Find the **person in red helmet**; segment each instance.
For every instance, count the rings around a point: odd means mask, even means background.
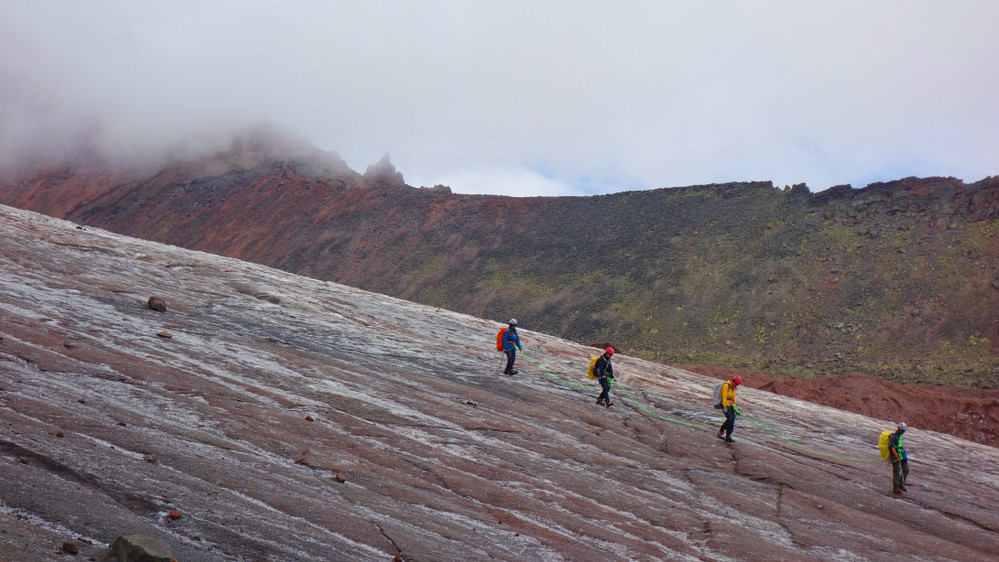
[[[609,407],[612,405],[609,395],[611,387],[611,382],[614,378],[611,362],[611,358],[616,351],[611,347],[607,347],[604,352],[598,359],[594,365],[593,372],[596,376],[601,387],[602,391],[595,404]]]
[[[734,431],[735,417],[739,412],[736,406],[735,393],[735,388],[743,382],[741,376],[737,375],[723,384],[721,388],[721,404],[726,420],[720,428],[717,434],[718,439],[723,439],[727,442],[734,442],[730,434]]]

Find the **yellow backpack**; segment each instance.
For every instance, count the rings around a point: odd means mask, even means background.
[[[600,356],[595,356],[591,358],[587,372],[588,379],[596,379],[597,377],[594,372],[595,364],[599,360]]]
[[[889,430],[885,430],[880,434],[878,442],[880,453],[884,460],[888,460],[890,456],[889,445],[889,438],[893,432]]]

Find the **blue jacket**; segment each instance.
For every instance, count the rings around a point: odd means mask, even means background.
[[[515,328],[508,328],[504,336],[503,345],[505,350],[512,349],[515,345],[518,349],[522,349],[519,338]]]

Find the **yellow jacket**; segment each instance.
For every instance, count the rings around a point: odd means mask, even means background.
[[[735,397],[735,386],[734,381],[730,380],[722,384],[721,391],[721,402],[722,406],[736,406]]]

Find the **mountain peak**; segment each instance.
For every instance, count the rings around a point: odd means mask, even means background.
[[[194,159],[203,164],[205,175],[217,175],[232,171],[253,169],[274,162],[288,162],[298,167],[300,172],[313,177],[334,177],[352,171],[337,153],[319,150],[306,139],[274,126],[262,125],[247,130],[234,136],[226,143],[210,154]]]
[[[405,185],[403,175],[395,169],[391,162],[389,155],[387,153],[377,162],[368,166],[363,176],[366,180],[392,185]]]

